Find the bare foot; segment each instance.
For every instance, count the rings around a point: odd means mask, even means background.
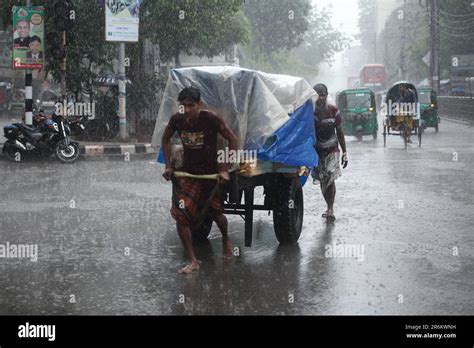
[[[327,221],[332,222],[336,220],[333,209],[328,209],[326,213],[326,217]]]
[[[189,274],[194,272],[198,270],[199,270],[200,266],[199,265],[200,262],[198,261],[194,261],[178,271],[178,273],[183,274]]]
[[[232,248],[232,243],[228,237],[227,239],[223,239],[222,244],[223,242],[223,258],[226,259],[230,259],[233,257]]]

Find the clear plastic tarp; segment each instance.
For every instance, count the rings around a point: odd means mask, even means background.
[[[165,128],[172,115],[178,112],[177,96],[183,88],[191,86],[199,88],[201,92],[201,96],[206,108],[214,111],[221,115],[237,136],[239,149],[257,150],[263,146],[268,138],[290,120],[289,114],[293,113],[316,95],[312,87],[303,78],[284,75],[269,74],[231,66],[216,66],[212,67],[200,67],[184,68],[171,70],[169,76],[157,119],[152,140],[153,145],[161,146],[161,138]]]

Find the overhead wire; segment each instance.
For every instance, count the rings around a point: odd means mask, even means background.
[[[460,23],[474,22],[474,18],[460,19],[451,19],[445,16],[441,16],[440,14],[440,17],[444,20],[449,22]]]
[[[449,25],[442,22],[443,21],[435,20],[437,24],[441,27],[443,27],[447,29],[456,30],[460,30],[460,31],[469,29],[474,28],[474,23],[473,23],[470,25],[462,27],[454,26]]]
[[[440,28],[439,27],[439,31],[444,34],[447,35],[454,37],[467,37],[474,36],[474,32],[473,32],[466,34],[458,34],[450,33],[445,31]]]
[[[448,16],[456,17],[459,18],[470,17],[474,18],[474,13],[468,14],[459,15],[457,14],[452,14],[445,11],[439,8],[438,9],[439,12]]]

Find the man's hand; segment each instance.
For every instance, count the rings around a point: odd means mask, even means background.
[[[173,169],[171,168],[166,168],[165,172],[163,173],[163,177],[168,181],[170,180],[172,175],[173,175]]]
[[[228,182],[230,180],[228,171],[220,171],[218,174],[218,182],[222,184],[224,184]]]
[[[344,152],[341,160],[341,165],[342,163],[343,168],[346,168],[348,164],[348,157],[347,152]]]

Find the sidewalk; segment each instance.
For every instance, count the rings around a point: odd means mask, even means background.
[[[141,155],[152,154],[156,155],[158,151],[156,147],[149,143],[128,143],[122,142],[118,143],[104,142],[79,142],[80,144],[81,155],[86,157],[95,156],[115,156],[119,155],[123,156],[128,155]]]
[[[150,155],[156,156],[158,151],[156,147],[149,143],[140,143],[132,141],[130,142],[115,142],[111,141],[101,142],[79,141],[80,146],[81,156],[86,158],[95,157],[99,158],[102,157],[110,157],[115,158],[119,156],[139,156]],[[2,153],[3,144],[6,140],[3,135],[3,127],[8,124],[22,122],[16,119],[10,119],[0,118],[0,157]]]

